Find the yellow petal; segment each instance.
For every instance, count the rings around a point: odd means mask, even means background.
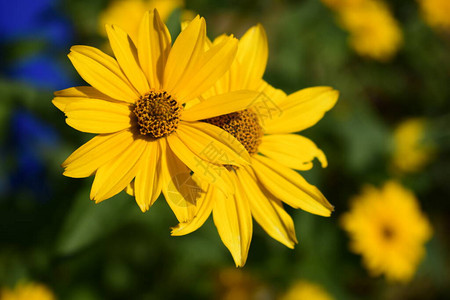
[[[311,169],[313,165],[312,161],[317,157],[323,167],[327,167],[327,161],[324,153],[308,138],[295,134],[275,134],[271,135],[266,135],[262,138],[262,142],[258,148],[259,152],[268,157],[290,168],[301,170],[307,170]]]
[[[235,91],[213,96],[199,103],[184,111],[181,118],[188,121],[202,120],[247,109],[255,102],[260,95],[259,92],[247,90],[238,90],[240,91]]]
[[[140,95],[143,95],[150,90],[146,77],[143,72],[138,63],[137,50],[133,42],[126,32],[117,26],[109,25],[105,25],[110,43],[112,49],[121,69],[134,87],[138,91]]]
[[[172,151],[167,145],[165,141],[161,139],[160,143],[162,151],[161,169],[162,183],[162,190],[166,200],[177,219],[180,223],[189,222],[194,216],[196,209],[197,200],[201,197],[202,191],[201,187],[193,179],[188,168],[186,166]]]
[[[158,142],[148,142],[144,151],[140,165],[135,179],[134,190],[136,201],[143,212],[147,211],[150,207],[157,199],[161,192],[161,174],[160,159],[161,157]]]
[[[224,194],[217,192],[215,198],[213,209],[213,215],[214,223],[223,242],[231,253],[237,267],[241,267],[245,265],[247,258],[253,231],[252,217],[248,200],[245,196],[245,192],[240,188],[238,188],[235,195],[227,198]],[[235,183],[237,186],[237,183],[235,178]]]
[[[67,104],[78,100],[81,98],[89,98],[100,99],[113,102],[117,102],[118,101],[100,92],[94,88],[89,86],[81,86],[77,87],[73,87],[66,89],[54,92],[55,97],[52,102],[59,110],[64,111]]]
[[[250,163],[250,157],[248,153],[241,143],[230,134],[216,126],[207,123],[199,122],[192,123],[182,122],[177,129],[178,135],[181,141],[195,154],[202,159],[208,162],[220,165],[241,165]]]
[[[213,86],[216,82],[219,79],[228,71],[234,59],[237,48],[237,39],[230,37],[228,37],[218,44],[213,46],[208,50],[196,61],[194,60],[185,70],[179,81],[173,89],[173,93],[183,102],[190,100],[199,96]]]
[[[73,46],[68,56],[75,68],[83,79],[101,92],[115,99],[127,102],[134,103],[139,96],[139,94],[132,86],[121,70],[116,60],[96,48],[85,46]]]
[[[181,32],[177,38],[169,54],[164,72],[163,88],[169,92],[173,91],[179,81],[185,74],[190,65],[196,64],[203,52],[203,50],[206,32],[206,27],[204,19],[198,16],[190,22],[186,29]]]
[[[261,24],[259,24],[249,29],[239,41],[238,50],[236,58],[240,65],[238,74],[233,78],[232,82],[233,89],[255,89],[261,82],[266,67],[268,56],[268,46],[267,37],[264,29]]]
[[[126,189],[125,187],[125,192],[131,196],[135,197],[135,181],[133,180],[129,185],[127,185]]]
[[[252,165],[258,178],[265,188],[275,196],[287,204],[295,208],[300,208],[311,213],[323,216],[330,216],[333,210],[333,206],[329,203],[323,195],[315,186],[311,185],[299,174],[295,171],[280,164],[271,159],[264,157],[260,155],[252,156]]]
[[[63,174],[68,177],[79,178],[91,176],[99,167],[112,160],[130,146],[133,141],[132,133],[128,131],[123,131],[118,133],[103,135],[98,135],[80,147],[74,152],[62,163],[62,167],[65,169]]]
[[[262,191],[258,185],[255,178],[250,169],[245,167],[237,169],[236,173],[240,183],[245,190],[251,209],[252,215],[265,231],[273,238],[288,247],[292,249],[297,242],[295,234],[295,227],[292,219],[284,209],[282,203],[271,195],[266,191]]]
[[[140,139],[136,139],[121,153],[114,159],[103,165],[97,170],[90,194],[91,199],[98,203],[115,195],[125,189],[135,177],[138,170],[142,154],[145,148],[147,141]]]
[[[177,226],[172,228],[171,235],[175,236],[179,236],[188,234],[196,230],[202,226],[212,212],[212,208],[215,200],[215,196],[216,190],[212,185],[208,185],[205,191],[206,192],[202,192],[200,197],[197,201],[196,210],[194,214],[195,216],[188,222],[179,223]]]
[[[176,156],[180,160],[202,180],[208,183],[217,186],[221,190],[227,194],[233,189],[227,179],[229,175],[226,168],[212,164],[202,159],[190,150],[188,146],[181,140],[177,133],[174,133],[167,137],[167,141],[170,148]]]
[[[92,133],[113,133],[131,127],[130,108],[126,103],[115,103],[98,99],[82,99],[82,98],[77,101],[70,103],[65,107],[65,113],[67,117],[66,121],[68,125],[80,131]]]
[[[158,12],[155,10],[152,12],[146,12],[140,26],[138,44],[138,55],[140,64],[152,88],[160,89],[163,78],[163,75],[167,59],[169,55],[171,47],[171,36],[165,24],[161,20]]]
[[[281,103],[279,104],[279,108],[282,112],[280,117],[266,120],[265,127],[266,133],[288,133],[301,131],[314,125],[323,117],[325,113],[333,107],[337,101],[339,94],[339,92],[329,87],[315,87],[304,89],[290,95]]]

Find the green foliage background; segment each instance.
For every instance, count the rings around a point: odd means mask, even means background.
[[[263,24],[268,34],[270,53],[265,80],[289,93],[305,87],[321,85],[334,86],[341,94],[337,105],[319,124],[304,132],[327,154],[329,165],[325,170],[318,166],[303,175],[311,182],[318,186],[337,210],[330,218],[323,218],[287,208],[295,222],[299,243],[293,251],[273,240],[256,225],[247,265],[241,270],[251,277],[270,299],[281,295],[296,279],[307,279],[320,284],[337,299],[450,299],[449,253],[450,145],[449,137],[450,121],[450,34],[432,31],[421,19],[416,1],[402,0],[388,2],[403,29],[405,43],[395,58],[387,63],[379,63],[359,57],[347,46],[347,33],[338,27],[334,14],[318,0],[290,1],[239,1],[187,0],[186,7],[206,17],[210,37],[226,32],[240,37],[249,27],[259,22]],[[131,197],[123,193],[97,205],[89,200],[89,189],[93,179],[73,179],[62,176],[61,162],[75,149],[91,137],[64,125],[64,116],[51,103],[53,91],[33,88],[2,75],[0,83],[0,139],[5,145],[10,137],[10,113],[18,107],[30,111],[43,122],[54,127],[61,136],[61,145],[48,151],[42,158],[46,166],[46,180],[51,184],[52,194],[46,201],[38,201],[26,188],[0,198],[0,286],[13,286],[18,280],[31,280],[45,283],[62,299],[209,299],[223,297],[220,278],[221,270],[235,267],[232,258],[221,242],[211,219],[199,231],[183,237],[170,237],[170,230],[177,222],[162,198],[144,215]],[[416,193],[434,228],[434,237],[427,245],[427,254],[413,281],[408,284],[390,284],[382,278],[371,278],[361,264],[360,257],[349,253],[347,238],[338,225],[339,216],[348,209],[348,200],[366,183],[378,185],[397,175],[391,172],[389,159],[392,153],[392,130],[401,120],[417,116],[426,118],[430,124],[429,138],[437,145],[438,151],[433,160],[423,171],[401,177],[402,182]],[[65,0],[58,9],[73,22],[76,34],[74,44],[101,46],[104,42],[97,32],[97,16],[107,3],[102,0]],[[0,174],[6,178],[15,165],[15,157],[2,155]],[[26,43],[10,48],[6,60],[22,51],[31,51],[40,45]],[[63,63],[75,82],[80,80],[66,56],[67,50],[54,58]],[[178,19],[181,12],[176,11],[168,21],[171,32],[175,34],[179,31]]]

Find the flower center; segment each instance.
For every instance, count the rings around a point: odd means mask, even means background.
[[[150,136],[154,138],[160,138],[169,135],[177,129],[181,113],[183,107],[169,94],[165,91],[157,91],[151,90],[137,100],[133,111],[137,118],[138,127],[141,134]]]
[[[258,152],[258,148],[261,143],[261,139],[263,135],[263,131],[258,121],[257,116],[255,113],[247,109],[242,111],[232,113],[208,119],[202,121],[218,126],[235,137],[246,149],[250,155],[252,155]]]
[[[385,225],[382,229],[382,235],[385,240],[392,240],[395,234],[394,230],[389,226],[387,226]]]

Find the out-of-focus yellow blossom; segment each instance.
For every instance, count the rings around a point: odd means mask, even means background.
[[[400,47],[403,41],[403,35],[399,25],[384,2],[377,0],[321,0],[326,5],[336,11],[341,27],[349,32],[349,42],[352,48],[361,56],[380,61],[387,61],[393,57]]]
[[[0,294],[0,299],[3,300],[52,300],[56,299],[52,292],[45,286],[41,284],[35,283],[20,283],[13,289],[3,289]]]
[[[341,219],[341,226],[348,232],[351,241],[350,247],[353,252],[362,255],[364,265],[374,277],[383,273],[389,281],[409,281],[413,276],[419,263],[425,254],[425,242],[429,240],[432,234],[432,229],[426,216],[421,212],[418,201],[413,193],[395,181],[389,181],[380,189],[370,186],[366,186],[361,194],[354,198],[349,212],[345,213]]]
[[[285,295],[280,298],[280,300],[333,300],[334,298],[329,295],[320,285],[307,281],[302,280],[295,283],[288,291]]]
[[[426,129],[426,123],[424,119],[418,118],[413,118],[402,122],[394,131],[394,151],[392,161],[395,169],[402,172],[409,173],[420,171],[431,159],[434,148],[430,143],[425,143],[424,140]]]
[[[428,24],[432,27],[438,29],[450,30],[450,0],[418,0],[421,10],[423,17]]]
[[[403,35],[400,27],[398,23],[391,13],[389,9],[385,3],[378,1],[367,0],[362,2],[358,5],[350,6],[339,11],[339,19],[343,28],[350,32],[349,41],[352,48],[361,56],[380,61],[387,61],[393,57],[400,47],[403,41]]]
[[[157,9],[164,23],[166,22],[171,13],[176,9],[184,6],[184,0],[113,0],[110,4],[101,14],[99,20],[99,27],[100,33],[106,37],[107,36],[105,28],[105,24],[111,24],[119,26],[133,38],[137,38],[140,23],[143,14],[147,11],[151,11],[155,8]],[[192,19],[196,15],[192,15]]]

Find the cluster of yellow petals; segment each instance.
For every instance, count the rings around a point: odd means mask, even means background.
[[[361,56],[383,62],[390,60],[397,52],[403,42],[403,34],[399,24],[392,14],[387,4],[379,0],[321,0],[327,5],[337,12],[339,22],[342,28],[349,32],[349,42],[354,51]]]
[[[430,26],[439,30],[450,30],[450,1],[446,0],[418,0],[423,17]]]
[[[301,280],[294,283],[286,293],[279,300],[301,300],[305,299],[318,300],[332,300],[334,299],[324,288],[317,284],[309,281]]]
[[[350,247],[353,252],[362,255],[364,264],[373,276],[384,274],[388,280],[408,282],[413,277],[417,268],[425,253],[424,245],[430,238],[432,234],[432,228],[426,216],[421,212],[418,201],[414,194],[396,181],[389,181],[380,189],[370,186],[366,186],[361,194],[355,197],[352,201],[350,211],[344,214],[341,219],[342,228],[350,235]]]
[[[420,171],[432,159],[434,151],[434,147],[431,143],[426,141],[426,134],[427,124],[425,120],[420,118],[411,118],[402,122],[395,128],[393,136],[394,138],[394,149],[392,157],[392,162],[394,169],[394,171],[404,173],[412,173]]]
[[[5,300],[53,300],[57,299],[49,288],[42,284],[36,283],[29,282],[31,283],[21,283],[17,284],[15,288],[11,289],[5,288],[0,293],[0,299]]]

